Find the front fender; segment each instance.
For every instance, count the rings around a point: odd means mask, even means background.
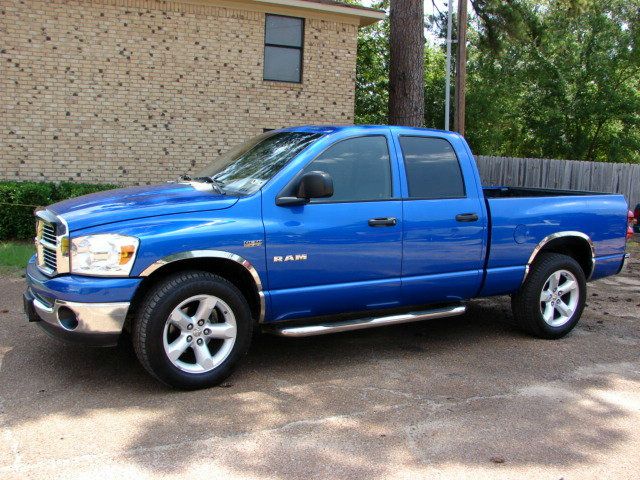
[[[266,265],[264,249],[264,230],[262,222],[260,193],[240,200],[232,207],[224,210],[185,213],[124,221],[83,230],[81,234],[117,233],[137,237],[140,243],[130,277],[143,277],[166,262],[168,258],[177,255],[193,255],[189,252],[209,251],[224,252],[225,255],[235,255],[250,263],[257,276],[261,279],[266,279]]]

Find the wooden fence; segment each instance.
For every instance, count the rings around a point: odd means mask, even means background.
[[[592,191],[596,192],[619,193],[624,194],[632,210],[640,200],[640,164],[610,163],[547,159],[477,156],[476,160],[484,185],[496,185],[551,188]]]

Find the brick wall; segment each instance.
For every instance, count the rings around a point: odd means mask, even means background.
[[[136,0],[51,1],[0,0],[0,178],[44,181],[113,182],[123,184],[149,183],[170,179],[198,168],[218,153],[265,129],[300,124],[353,123],[356,41],[357,25],[315,18],[305,19],[304,76],[302,85],[262,81],[264,13],[199,4]]]

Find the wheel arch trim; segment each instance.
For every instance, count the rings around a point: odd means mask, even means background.
[[[259,300],[259,315],[258,322],[263,323],[265,318],[266,304],[262,281],[257,271],[252,263],[239,255],[230,252],[219,250],[191,250],[169,255],[152,263],[143,270],[138,276],[141,277],[147,277],[165,265],[184,260],[199,258],[210,258],[228,260],[235,262],[241,266],[251,275],[257,291]]]
[[[529,273],[531,266],[539,253],[543,250],[546,245],[555,240],[563,238],[578,238],[587,243],[591,252],[591,270],[588,276],[587,281],[591,276],[595,269],[596,256],[595,255],[595,247],[593,242],[590,237],[582,232],[576,231],[563,231],[551,234],[543,238],[535,247],[526,265],[525,272],[522,282],[523,284]]]

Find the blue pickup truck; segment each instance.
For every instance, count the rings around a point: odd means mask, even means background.
[[[577,324],[585,304],[587,281],[618,273],[623,267],[629,218],[625,199],[620,195],[522,188],[483,187],[471,151],[463,138],[456,133],[405,127],[369,126],[313,126],[283,129],[262,134],[220,156],[199,174],[164,184],[113,190],[67,200],[37,211],[36,254],[28,265],[24,304],[28,318],[56,338],[88,345],[114,346],[123,332],[129,332],[139,361],[156,379],[177,388],[198,388],[215,385],[227,377],[249,347],[254,332],[259,330],[293,338],[459,315],[465,312],[465,302],[475,297],[511,295],[514,319],[524,331],[542,338],[561,338]]]

